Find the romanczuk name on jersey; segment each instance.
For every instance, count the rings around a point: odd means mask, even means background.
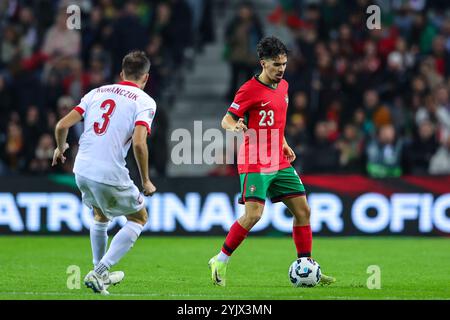
[[[116,94],[121,96],[126,97],[135,101],[137,101],[137,100],[139,96],[135,93],[127,90],[120,87],[99,87],[101,88],[97,88],[96,92],[99,93],[111,93]]]

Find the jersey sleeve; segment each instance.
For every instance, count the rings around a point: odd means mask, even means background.
[[[83,96],[83,97],[78,105],[74,107],[73,111],[74,110],[80,113],[81,116],[84,117],[84,115],[88,107],[91,103],[91,101],[95,91],[93,90],[90,91],[90,92]]]
[[[227,113],[232,115],[236,120],[239,118],[243,118],[245,113],[251,108],[254,103],[253,102],[253,96],[250,91],[246,88],[245,87],[241,87],[236,94],[234,99],[232,103],[228,109]]]
[[[141,125],[146,127],[147,129],[148,134],[150,135],[152,122],[156,113],[156,104],[154,100],[153,99],[149,99],[144,103],[139,103],[137,109],[135,119],[135,126]]]

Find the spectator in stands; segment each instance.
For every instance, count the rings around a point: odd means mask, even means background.
[[[85,63],[89,60],[89,56],[92,52],[94,46],[99,46],[103,48],[107,47],[110,41],[112,35],[112,31],[111,20],[106,17],[106,13],[101,7],[97,6],[92,8],[90,17],[89,21],[85,23],[83,27],[82,38],[82,44],[83,50],[82,55],[82,59]]]
[[[175,68],[179,68],[183,64],[185,56],[185,50],[194,44],[193,35],[191,32],[185,32],[192,29],[192,13],[191,9],[185,0],[170,0],[171,7],[170,32],[170,42],[167,42]]]
[[[58,57],[75,57],[79,55],[81,48],[81,38],[80,33],[76,30],[71,30],[66,27],[66,23],[67,15],[65,9],[57,13],[55,22],[50,29],[46,32],[42,48],[43,53],[47,55],[51,59]]]
[[[418,127],[422,121],[428,120],[432,122],[437,128],[438,133],[437,133],[439,137],[445,135],[450,132],[450,112],[444,106],[440,106],[436,103],[436,99],[434,95],[428,94],[425,98],[425,105],[420,108],[417,112],[415,118]]]
[[[317,56],[316,60],[316,64],[312,72],[314,75],[313,80],[311,84],[313,91],[312,95],[316,95],[320,98],[317,100],[317,104],[312,113],[312,116],[315,121],[321,120],[322,116],[328,112],[327,107],[333,104],[336,96],[336,74],[332,63],[331,56],[328,52],[325,46],[323,46],[319,43],[315,48]]]
[[[450,75],[450,52],[446,48],[446,39],[442,35],[438,34],[432,39],[432,56],[434,59],[436,72],[440,75],[444,77]]]
[[[13,59],[20,57],[21,47],[20,38],[19,33],[14,25],[7,25],[3,32],[3,37],[0,48],[1,52],[1,61],[6,65],[13,61]]]
[[[296,113],[291,116],[286,129],[286,135],[285,137],[288,143],[292,148],[297,155],[297,157],[293,165],[301,169],[302,172],[305,165],[305,160],[304,155],[308,152],[308,148],[312,141],[309,133],[307,129],[305,117],[302,113]]]
[[[311,123],[311,118],[308,97],[305,91],[298,91],[293,94],[293,96],[290,105],[288,109],[288,119],[296,115],[300,115],[303,119],[303,121],[306,126]]]
[[[119,14],[117,9],[114,4],[113,5],[114,0],[100,0],[100,6],[102,11],[107,19],[113,19],[117,18],[118,13]]]
[[[31,160],[28,167],[29,171],[32,173],[42,174],[51,172],[52,170],[51,164],[55,147],[55,145],[52,134],[46,133],[39,137],[39,140],[35,152],[34,156]]]
[[[436,126],[432,122],[428,120],[423,120],[418,126],[418,133],[414,139],[411,144],[407,149],[407,155],[410,169],[410,173],[415,174],[427,174],[429,169],[430,160],[437,150],[439,145],[436,135]]]
[[[358,131],[362,133],[365,140],[366,139],[373,137],[375,130],[374,125],[372,121],[366,117],[366,114],[362,108],[357,108],[359,109],[356,109],[353,115],[352,124],[354,124]]]
[[[414,114],[410,107],[405,104],[403,96],[397,94],[393,99],[390,106],[389,106],[392,122],[396,130],[400,135],[405,136],[410,136],[411,134],[414,123]]]
[[[445,18],[445,19],[442,24],[441,31],[442,34],[445,40],[445,47],[448,53],[449,51],[450,53],[450,18]]]
[[[110,78],[110,57],[103,49],[100,45],[95,45],[92,50],[89,65],[90,69],[86,72],[88,73],[87,80],[88,86],[84,89],[88,92],[93,89],[101,86],[107,84],[106,79]]]
[[[57,102],[57,120],[61,119],[70,112],[75,105],[75,100],[70,96],[61,96]],[[80,122],[71,129],[73,130],[69,130],[67,141],[71,147],[72,146],[78,143],[79,138],[83,131],[83,124],[84,123]]]
[[[158,95],[164,86],[164,79],[169,76],[170,72],[170,66],[168,66],[168,61],[169,61],[166,50],[163,46],[163,38],[159,35],[153,35],[150,40],[146,48],[146,52],[151,62],[151,77],[149,78],[147,87],[150,95],[156,99],[160,98]]]
[[[406,44],[403,38],[398,38],[396,46],[397,50],[390,53],[387,58],[387,65],[382,75],[383,79],[380,85],[380,90],[384,99],[388,99],[393,100],[396,95],[403,95],[407,92],[409,83],[408,73],[414,62],[414,57],[411,53],[407,51]]]
[[[378,129],[385,125],[389,124],[392,122],[389,108],[380,102],[378,93],[374,89],[370,89],[364,92],[364,109],[366,114],[366,118],[373,123],[374,129]]]
[[[338,170],[339,164],[339,156],[338,149],[330,142],[329,137],[329,127],[326,121],[321,121],[316,124],[315,129],[315,133],[314,140],[307,152],[306,151],[305,157],[304,172],[318,173],[329,172],[333,172]]]
[[[420,64],[419,69],[420,75],[421,75],[425,78],[427,85],[429,89],[433,90],[439,85],[443,82],[444,78],[438,71],[436,67],[436,60],[431,56],[426,56],[422,62]]]
[[[2,132],[6,131],[7,122],[8,116],[12,111],[14,106],[13,103],[13,98],[11,94],[10,90],[8,90],[4,77],[0,74],[0,132]]]
[[[138,50],[145,50],[145,39],[148,39],[148,31],[139,19],[138,12],[138,4],[134,1],[127,1],[124,6],[123,9],[118,16],[113,22],[112,31],[112,35],[110,39],[110,48],[112,55],[112,62],[113,74],[116,75],[120,72],[121,63],[123,58],[129,51],[137,49]]]
[[[53,132],[57,122],[59,120],[57,117],[56,113],[52,111],[48,112],[47,112],[45,120],[44,131],[47,132]]]
[[[412,91],[412,95],[425,96],[427,93],[428,89],[426,79],[421,75],[415,75],[411,82],[411,86],[410,90]]]
[[[434,94],[436,103],[437,103],[438,108],[443,108],[450,112],[450,106],[449,91],[447,87],[443,84],[436,88]]]
[[[253,76],[258,63],[257,57],[254,50],[256,45],[263,35],[262,25],[257,15],[251,2],[246,1],[239,4],[237,14],[228,24],[225,31],[226,44],[225,51],[226,59],[229,61],[231,69],[231,76],[227,99],[232,100],[238,87]]]
[[[369,142],[366,150],[367,156],[367,163],[366,168],[369,175],[376,178],[399,177],[402,173],[403,149],[403,142],[400,138],[396,137],[396,134],[394,126],[390,124],[386,124],[379,127],[377,137]]]
[[[64,78],[62,82],[65,94],[71,96],[73,100],[78,101],[86,94],[91,86],[91,81],[89,73],[83,70],[83,66],[81,60],[77,59],[73,59],[69,65],[68,74]]]
[[[382,81],[382,61],[378,49],[377,42],[373,39],[369,39],[364,42],[362,55],[359,60],[361,64],[359,66],[359,81],[362,83],[363,87],[368,89],[370,95],[376,93],[378,99],[378,92],[372,89],[377,87]]]
[[[25,147],[25,143],[23,135],[23,131],[19,123],[12,120],[7,125],[6,139],[2,148],[2,157],[3,161],[8,167],[10,172],[19,173],[24,168],[25,164],[25,159],[24,155]]]
[[[195,44],[196,49],[202,53],[204,45],[213,43],[216,39],[216,31],[214,15],[213,6],[218,3],[211,0],[203,0],[203,7],[201,11],[201,15],[200,22],[198,26],[198,30],[196,32],[199,36]],[[190,0],[190,2],[194,2],[196,0]]]
[[[354,124],[349,123],[344,127],[342,136],[336,143],[336,147],[339,151],[339,161],[340,171],[347,172],[363,172],[363,156],[364,152],[363,135]]]
[[[27,110],[24,124],[23,128],[24,146],[24,153],[26,161],[27,168],[29,163],[34,156],[35,150],[39,140],[40,136],[43,132],[42,124],[41,123],[40,114],[39,110],[36,105],[30,105]]]
[[[20,7],[19,17],[21,38],[20,43],[21,41],[22,47],[21,58],[26,59],[32,56],[33,52],[36,48],[38,44],[39,36],[39,32],[35,16],[31,8],[27,7]]]
[[[339,135],[339,130],[341,122],[341,118],[342,106],[341,102],[338,98],[334,98],[328,106],[326,110],[325,118],[327,122],[328,126],[328,137],[329,141],[334,142],[338,139]]]

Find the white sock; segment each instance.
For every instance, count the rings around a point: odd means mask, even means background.
[[[223,262],[227,263],[230,258],[231,257],[227,255],[221,251],[220,251],[217,257],[217,260]]]
[[[119,261],[133,246],[135,242],[138,238],[144,227],[140,224],[130,221],[128,221],[114,237],[111,242],[109,249],[101,260],[99,264],[105,265],[108,269],[119,262]]]
[[[92,252],[94,268],[97,265],[104,255],[106,251],[108,239],[107,231],[109,222],[100,222],[94,220],[90,228],[90,237]]]

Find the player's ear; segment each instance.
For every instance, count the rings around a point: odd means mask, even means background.
[[[147,82],[149,78],[149,73],[145,73],[147,74],[143,75],[142,80],[143,85],[144,83],[144,88],[145,86],[145,85]]]
[[[123,75],[123,71],[120,72],[120,78],[122,82],[124,79]]]
[[[265,66],[265,62],[262,58],[260,61],[261,68],[262,67],[264,70]]]

